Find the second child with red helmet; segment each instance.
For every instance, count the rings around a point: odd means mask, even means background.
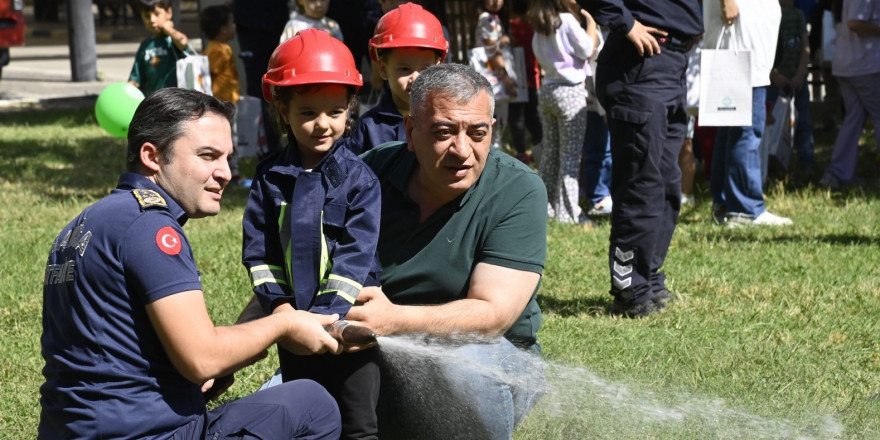
[[[346,133],[349,107],[363,81],[352,56],[343,43],[323,30],[309,29],[300,32],[277,47],[270,59],[268,70],[263,77],[263,96],[279,115],[279,131],[288,137],[287,147],[258,164],[243,218],[243,262],[251,277],[253,290],[264,314],[291,307],[301,312],[344,317],[354,303],[363,286],[378,285],[379,264],[376,254],[379,229],[381,190],[375,175],[355,154],[343,146],[339,139]],[[374,350],[356,351],[370,346],[354,347],[355,352],[302,356],[299,348],[279,344],[278,352],[283,380],[312,379],[324,386],[338,402],[342,416],[342,438],[378,438],[375,410],[379,388],[379,372],[372,360]]]
[[[382,96],[379,103],[360,117],[358,124],[351,137],[346,141],[349,148],[359,154],[386,142],[406,140],[403,116],[409,114],[409,95],[411,85],[422,69],[442,62],[446,57],[449,45],[444,37],[442,25],[436,17],[421,6],[413,3],[405,3],[385,14],[378,22],[374,34],[369,43],[370,56],[381,77],[387,84],[383,89]]]

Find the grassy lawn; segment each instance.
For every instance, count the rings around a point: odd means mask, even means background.
[[[666,312],[638,321],[609,316],[607,253],[609,226],[604,222],[593,232],[551,223],[549,230],[549,255],[540,297],[545,321],[539,335],[548,364],[549,391],[516,432],[515,439],[648,439],[811,438],[880,439],[880,400],[869,400],[880,391],[880,183],[873,136],[862,150],[859,174],[869,180],[866,188],[834,193],[797,180],[773,180],[765,192],[772,212],[793,218],[794,227],[726,229],[712,224],[706,184],[698,180],[697,207],[684,209],[665,267],[670,288],[681,296]],[[41,285],[46,257],[56,233],[80,210],[109,192],[123,167],[125,141],[107,136],[88,110],[0,113],[0,331],[0,382],[4,398],[0,400],[0,438],[34,439],[39,413],[41,306]],[[186,225],[202,275],[210,312],[216,324],[230,324],[250,296],[247,276],[240,263],[241,219],[246,196],[244,188],[232,188],[225,194],[223,212],[217,217],[191,222]],[[275,368],[274,353],[268,358],[240,372],[229,396],[238,397],[252,392]],[[820,167],[828,160],[829,134],[816,152]]]

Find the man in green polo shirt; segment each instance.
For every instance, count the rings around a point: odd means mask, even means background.
[[[379,427],[383,437],[510,439],[516,426],[542,394],[544,380],[536,334],[541,324],[541,312],[535,300],[546,256],[547,192],[541,180],[532,170],[510,156],[491,148],[494,102],[491,85],[470,67],[446,63],[424,69],[411,87],[411,114],[405,117],[407,141],[370,150],[362,157],[380,178],[383,200],[378,254],[383,267],[381,288],[365,288],[346,318],[373,329],[380,335],[422,334],[445,337],[455,343],[436,345],[431,357],[421,352],[408,357],[379,345],[382,379],[379,406]]]

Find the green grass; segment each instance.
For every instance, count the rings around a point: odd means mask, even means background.
[[[880,438],[880,401],[867,400],[880,391],[880,205],[874,145],[863,149],[860,174],[869,178],[869,187],[835,194],[796,180],[774,180],[766,192],[769,209],[795,220],[794,227],[732,230],[713,225],[704,182],[698,188],[698,207],[684,210],[665,266],[669,286],[682,297],[669,310],[643,320],[629,320],[609,316],[607,253],[609,227],[605,222],[591,232],[551,223],[548,260],[539,300],[545,312],[545,323],[539,335],[548,364],[549,391],[515,434],[516,439],[575,439]],[[41,306],[41,283],[46,256],[57,231],[83,208],[109,192],[122,169],[125,141],[106,136],[88,111],[5,113],[0,116],[0,283],[0,378],[4,398],[0,400],[0,437],[14,439],[34,438],[39,413]],[[203,278],[210,312],[216,324],[230,324],[250,297],[247,276],[240,263],[240,221],[246,197],[245,189],[232,188],[224,198],[224,209],[218,217],[190,222],[186,226]],[[253,391],[275,368],[274,353],[269,358],[240,372],[229,396],[239,397]],[[828,159],[827,147],[816,151],[821,164]]]

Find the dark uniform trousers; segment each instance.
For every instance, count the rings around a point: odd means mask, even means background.
[[[278,353],[284,382],[299,379],[310,379],[324,386],[337,403],[341,414],[342,432],[340,439],[378,440],[378,421],[376,412],[380,388],[380,369],[377,348],[351,353],[298,356],[278,346]]]
[[[612,34],[599,56],[596,76],[598,97],[607,114],[611,140],[612,168],[611,191],[614,207],[611,218],[609,261],[611,272],[611,294],[633,304],[651,300],[656,292],[665,288],[665,275],[659,271],[664,262],[678,218],[680,207],[680,171],[678,157],[686,131],[686,79],[687,55],[684,51],[661,47],[661,53],[650,57],[640,57],[633,44],[620,34]]]

